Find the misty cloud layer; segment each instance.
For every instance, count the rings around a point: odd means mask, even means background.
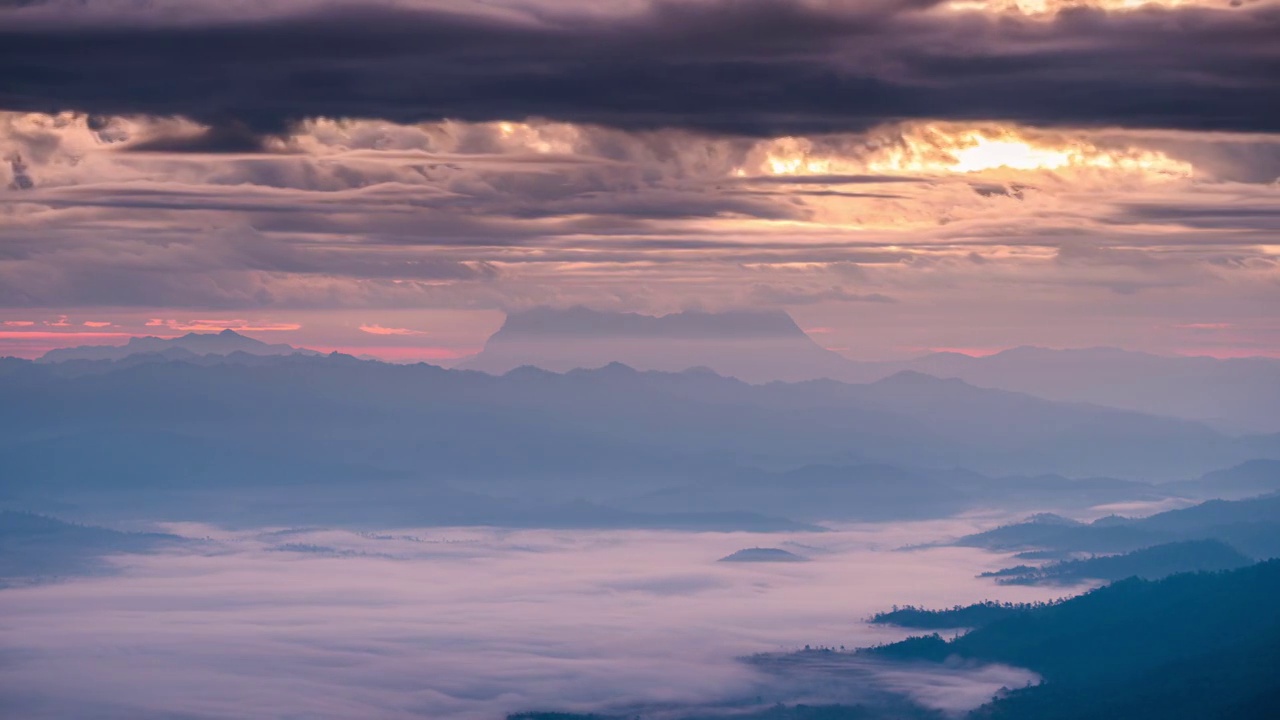
[[[891,689],[936,707],[961,708],[979,704],[1003,685],[1021,686],[1034,676],[1011,668],[936,669],[917,673],[851,665],[838,683],[790,680],[734,660],[745,654],[797,649],[801,644],[860,645],[895,639],[903,632],[861,623],[870,613],[898,602],[946,604],[982,599],[994,589],[973,575],[1000,566],[1005,557],[956,548],[886,553],[897,545],[969,531],[972,520],[851,528],[840,532],[782,538],[734,534],[519,531],[433,529],[364,534],[320,530],[224,532],[201,526],[174,526],[182,533],[214,540],[193,553],[117,557],[118,575],[3,591],[0,596],[5,671],[0,690],[10,709],[32,719],[93,712],[98,717],[433,717],[494,718],[505,712],[542,708],[589,710],[701,705],[761,696],[765,700],[851,700]],[[718,556],[767,541],[813,557],[813,562],[782,565],[717,565]],[[1001,588],[1002,597],[1031,600],[1052,594],[1032,588]]]
[[[119,309],[142,316],[239,317],[258,325],[333,323],[328,311],[366,309],[349,319],[345,338],[331,328],[304,331],[292,344],[327,347],[360,343],[357,326],[415,327],[398,311],[436,309],[457,313],[571,304],[657,313],[689,307],[789,307],[809,326],[835,329],[823,344],[855,354],[876,348],[985,347],[1025,343],[1123,344],[1145,337],[1154,348],[1229,347],[1234,352],[1269,351],[1280,332],[1269,320],[1277,267],[1271,237],[1275,187],[1252,179],[1280,175],[1280,144],[1270,138],[1048,131],[993,125],[901,125],[860,134],[768,140],[699,137],[678,131],[637,134],[586,126],[446,123],[418,126],[319,120],[297,130],[271,154],[221,155],[127,151],[166,134],[194,132],[191,122],[119,118],[94,130],[85,116],[0,116],[0,152],[21,160],[23,187],[1,193],[0,305],[7,321],[42,322],[50,311],[134,331]],[[1114,325],[1071,325],[1071,308],[1106,308],[1121,313]],[[483,326],[447,346],[456,353],[484,342]],[[1007,152],[1051,167],[1008,168],[997,165]],[[999,300],[1006,288],[1023,293],[1017,306]],[[388,344],[441,346],[421,336]],[[1056,320],[1054,337],[1043,334],[1045,316]]]

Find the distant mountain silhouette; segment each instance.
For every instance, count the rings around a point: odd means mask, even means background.
[[[641,370],[681,371],[702,366],[749,382],[843,377],[852,362],[818,345],[783,311],[681,312],[658,317],[630,313],[602,312],[578,306],[566,309],[538,308],[510,314],[502,327],[487,342],[482,352],[459,367],[500,374],[526,364],[559,372],[582,368],[596,368],[616,361]]]
[[[600,367],[617,362],[639,370],[677,372],[699,368],[754,384],[828,379],[850,383],[869,383],[897,375],[900,385],[914,381],[904,370],[936,378],[955,378],[977,387],[1008,390],[1057,401],[1090,403],[1151,414],[1209,422],[1221,430],[1234,433],[1280,433],[1280,359],[1258,357],[1222,360],[1206,357],[1163,356],[1114,348],[1056,349],[1023,346],[980,358],[947,351],[899,361],[855,361],[825,348],[811,338],[783,311],[742,310],[719,312],[689,311],[660,316],[594,310],[583,307],[561,309],[541,307],[510,314],[501,328],[488,339],[483,350],[457,367],[501,375],[526,365],[557,372]],[[123,346],[89,346],[52,350],[40,359],[44,362],[117,360],[146,353],[173,360],[244,353],[263,355],[318,354],[285,344],[268,344],[228,330],[214,334],[191,333],[177,338],[135,337]]]
[[[1164,484],[1164,488],[1175,492],[1193,497],[1228,499],[1240,499],[1280,491],[1280,461],[1275,460],[1255,459],[1230,468],[1207,473],[1198,479]]]
[[[526,364],[557,372],[621,362],[641,370],[681,371],[699,366],[752,383],[830,379],[854,383],[872,382],[907,370],[942,378],[957,378],[979,387],[1010,390],[1054,400],[1093,403],[1152,414],[1213,422],[1228,431],[1280,433],[1280,360],[1262,357],[1222,360],[1205,357],[1163,356],[1114,348],[1056,349],[1023,346],[980,358],[949,351],[901,361],[855,361],[820,346],[782,311],[682,312],[659,317],[576,308],[538,308],[511,314],[478,355],[459,366],[499,374]]]
[[[209,355],[223,356],[238,352],[256,355],[289,355],[293,354],[320,355],[318,352],[285,344],[269,344],[227,329],[217,333],[190,333],[174,338],[161,338],[152,336],[131,338],[125,345],[95,345],[51,350],[41,358],[40,362],[55,363],[77,360],[96,361],[109,360],[114,361],[141,354],[154,354],[168,360],[180,360]]]
[[[1114,348],[1054,349],[1035,347],[1019,347],[985,357],[973,357],[956,353],[939,353],[907,362],[906,367],[941,377],[956,377],[975,385],[1019,391],[1055,400],[1091,402],[1150,413],[1217,422],[1224,429],[1280,433],[1280,374],[1280,359],[1260,357],[1229,359],[1157,355]]]
[[[1088,524],[1057,518],[1050,522],[1038,517],[961,538],[955,544],[1001,551],[1053,551],[1057,553],[1124,553],[1165,543],[1207,539],[1218,540],[1255,559],[1280,558],[1280,493],[1234,501],[1212,500],[1187,508],[1169,511],[1138,519],[1105,517]]]

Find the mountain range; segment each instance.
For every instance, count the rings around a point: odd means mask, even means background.
[[[1262,559],[1280,557],[1280,492],[1241,500],[1210,500],[1190,507],[1168,511],[1137,519],[1111,516],[1084,523],[1050,514],[1041,514],[1024,521],[960,538],[954,543],[962,546],[979,547],[1002,552],[1023,551],[1026,557],[1064,557],[1076,553],[1123,553],[1167,543],[1197,540],[1218,540],[1253,558]]]
[[[122,360],[135,355],[157,355],[165,359],[174,360],[188,359],[208,355],[223,356],[238,352],[256,355],[289,355],[293,354],[316,355],[321,353],[303,348],[296,348],[287,344],[269,344],[241,334],[229,329],[216,333],[203,333],[191,332],[175,338],[163,338],[151,336],[130,338],[126,345],[94,345],[50,350],[40,358],[40,362],[55,363],[74,361],[111,361]]]
[[[95,510],[245,522],[366,522],[372,524],[474,524],[782,529],[828,519],[874,520],[939,517],[978,507],[1073,507],[1212,494],[1212,483],[1201,478],[1181,491],[1146,481],[1180,480],[1259,458],[1280,459],[1280,437],[1233,437],[1197,423],[1082,404],[1058,402],[907,372],[867,385],[820,381],[752,385],[704,370],[644,373],[622,365],[558,373],[525,367],[500,376],[424,365],[395,365],[343,356],[230,354],[176,360],[150,353],[116,361],[33,362],[0,360],[0,462],[7,470],[0,501],[21,509],[57,510],[62,503]]]
[[[582,307],[558,308],[539,307],[509,314],[502,327],[489,338],[482,351],[456,367],[500,375],[528,365],[555,372],[602,367],[617,362],[639,370],[677,372],[700,368],[755,384],[826,379],[858,384],[875,382],[905,371],[961,380],[978,387],[1007,390],[1065,402],[1080,402],[1204,422],[1229,433],[1280,433],[1280,359],[1257,357],[1230,359],[1158,355],[1111,348],[1054,349],[1021,346],[979,358],[949,351],[896,361],[855,361],[821,346],[785,312],[748,310],[717,312],[689,311],[659,316],[594,310]],[[173,360],[239,353],[258,355],[321,354],[286,344],[270,344],[227,330],[214,334],[190,333],[177,338],[138,337],[121,346],[88,346],[51,350],[40,362],[57,363],[120,360],[146,353]]]
[[[854,383],[872,382],[909,369],[942,378],[958,378],[976,386],[1022,392],[1053,400],[1093,403],[1148,413],[1212,422],[1228,431],[1280,432],[1280,360],[1262,357],[1230,359],[1157,355],[1105,347],[1061,350],[1022,346],[980,358],[948,351],[905,360],[876,362],[852,360],[819,345],[783,311],[683,312],[658,317],[575,308],[539,308],[511,314],[480,353],[460,366],[500,374],[525,364],[556,371],[598,367],[616,361],[643,370],[679,371],[699,366],[752,383],[830,379]]]

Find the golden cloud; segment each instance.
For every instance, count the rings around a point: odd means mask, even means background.
[[[1082,133],[1048,132],[1001,124],[966,125],[951,123],[915,123],[883,128],[859,138],[808,138],[786,137],[760,143],[751,157],[752,164],[737,168],[734,174],[740,177],[755,175],[825,175],[868,174],[929,176],[1054,174],[1059,176],[1102,177],[1109,175],[1156,181],[1192,178],[1195,169],[1192,164],[1161,152],[1134,146],[1106,146]]]
[[[219,332],[225,330],[230,330],[238,332],[272,332],[293,331],[301,329],[302,325],[294,323],[258,322],[242,319],[197,319],[182,321],[174,319],[151,318],[145,325],[149,327],[164,327],[171,330],[187,332]]]
[[[377,324],[361,324],[358,329],[361,331],[369,334],[387,336],[407,336],[424,335],[429,334],[424,331],[416,330],[405,328],[385,327]]]

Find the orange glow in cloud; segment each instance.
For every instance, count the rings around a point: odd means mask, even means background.
[[[4,321],[3,325],[10,327],[29,327],[35,325],[35,321]]]
[[[377,324],[369,324],[367,325],[360,325],[358,329],[363,332],[376,335],[393,336],[402,336],[427,335],[425,331],[416,330],[405,328],[384,327]]]
[[[238,332],[280,332],[295,331],[301,329],[302,325],[297,323],[256,322],[243,319],[196,319],[183,321],[172,319],[151,318],[144,325],[148,327],[164,327],[172,330],[186,332],[219,332],[227,329]]]
[[[1014,14],[1045,19],[1050,19],[1060,12],[1071,9],[1090,8],[1110,13],[1136,11],[1147,7],[1174,8],[1185,6],[1224,7],[1228,3],[1211,0],[950,0],[941,7],[949,10],[964,12],[981,12],[1007,14]]]
[[[934,176],[988,174],[1004,177],[1012,173],[1020,176],[1030,173],[1067,174],[1079,178],[1106,176],[1140,178],[1159,182],[1192,178],[1196,170],[1190,163],[1157,151],[1136,147],[1111,147],[1098,143],[1082,133],[1045,133],[1014,125],[988,123],[980,125],[946,122],[904,123],[885,136],[881,146],[868,150],[861,147],[834,148],[804,137],[784,137],[758,142],[752,159],[732,173],[738,177],[855,174]]]
[[[112,325],[112,322],[100,321],[86,321],[81,324],[86,327],[97,328],[108,327]]]

